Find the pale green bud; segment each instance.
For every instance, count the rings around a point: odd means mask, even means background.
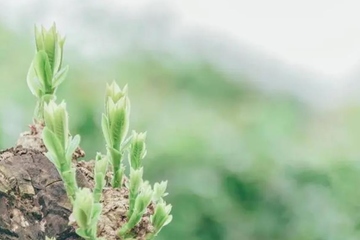
[[[63,53],[63,47],[65,39],[57,32],[55,23],[49,30],[48,30],[43,27],[39,28],[35,26],[35,37],[37,50],[38,52],[43,51],[47,54],[51,68],[52,72],[55,73],[60,69],[62,61]]]
[[[129,99],[127,95],[127,87],[126,85],[122,91],[114,81],[109,85],[107,84],[106,90],[105,103],[106,115],[103,119],[102,127],[104,134],[106,140],[108,144],[111,143],[113,148],[120,149],[120,145],[124,140],[127,134],[129,126],[130,103]]]
[[[75,193],[78,187],[77,186],[75,169],[72,166],[72,156],[78,146],[80,142],[80,137],[77,135],[73,137],[69,136],[68,127],[68,118],[65,101],[58,105],[52,100],[48,103],[45,103],[44,110],[44,114],[45,126],[42,133],[43,141],[48,151],[46,155],[52,163],[53,162],[59,172],[61,177],[64,183],[68,196],[73,203],[75,197]]]
[[[120,229],[118,233],[120,237],[122,237],[141,220],[141,218],[145,212],[148,205],[150,204],[153,192],[150,185],[149,186],[148,182],[144,182],[141,187],[141,191],[140,194],[136,197],[134,209],[130,215],[128,215],[128,222]]]
[[[103,176],[105,176],[107,171],[108,165],[108,158],[107,156],[103,156],[99,153],[97,153],[95,164],[95,174],[103,174]]]
[[[108,127],[109,135],[111,139],[112,147],[116,149],[120,149],[120,145],[124,140],[127,134],[129,127],[129,123],[130,103],[128,97],[124,97],[115,102],[109,97],[107,106],[108,122],[109,126]]]
[[[147,152],[146,147],[145,141],[146,137],[146,132],[141,133],[137,133],[134,131],[133,130],[131,141],[129,155],[130,164],[132,168],[137,169],[140,167],[141,167],[141,160],[145,157]]]
[[[150,221],[151,219],[152,224],[156,230],[156,234],[160,231],[162,227],[166,226],[168,224],[172,221],[172,215],[170,215],[170,214],[172,207],[170,204],[166,205],[167,204],[163,201],[160,201],[156,206],[155,210],[154,215],[150,216]]]
[[[102,191],[105,185],[106,185],[106,181],[105,178],[108,166],[108,157],[106,156],[102,156],[101,153],[97,153],[96,158],[94,170],[94,177],[95,185],[93,191],[94,196],[94,200],[95,202],[99,202],[102,194]]]
[[[38,101],[35,113],[36,118],[43,119],[43,112],[44,104],[55,98],[54,94],[57,88],[65,79],[68,71],[68,67],[62,68],[61,67],[63,55],[63,50],[64,40],[57,31],[55,24],[48,30],[43,27],[41,28],[35,27],[36,53],[28,71],[27,78],[27,83],[30,90],[38,99]]]
[[[69,137],[68,126],[68,117],[66,109],[66,103],[63,101],[61,104],[57,105],[52,99],[49,103],[45,103],[44,110],[44,117],[46,128],[47,126],[49,130],[54,133],[63,147],[64,150],[67,149],[68,141]]]
[[[130,168],[130,184],[129,188],[131,192],[136,193],[140,190],[140,188],[143,183],[142,176],[143,178],[143,168],[137,169]]]
[[[77,223],[80,228],[84,228],[85,229],[89,227],[91,223],[92,217],[93,207],[94,201],[92,192],[87,188],[80,188],[76,193],[75,202],[74,200],[73,207],[73,216]]]
[[[108,84],[106,84],[106,99],[110,98],[115,102],[119,101],[122,98],[127,96],[128,88],[126,84],[123,89],[122,91],[115,81],[114,80],[110,85]]]
[[[135,203],[134,215],[135,214],[143,214],[146,208],[150,203],[153,195],[153,191],[148,183],[149,182],[144,182],[140,193],[137,197]]]
[[[164,197],[168,195],[169,194],[165,192],[167,187],[167,181],[163,181],[159,183],[155,183],[154,186],[154,194],[153,199],[156,203],[158,201],[163,197]]]

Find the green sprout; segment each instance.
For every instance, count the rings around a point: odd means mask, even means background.
[[[140,191],[140,188],[143,182],[143,178],[142,180],[143,174],[143,168],[142,168],[135,170],[131,168],[130,171],[130,175],[129,194],[129,209],[127,215],[129,219],[133,213],[136,199]]]
[[[86,188],[81,188],[76,193],[76,198],[73,204],[73,215],[78,225],[76,232],[77,234],[85,239],[90,240],[97,240],[97,224],[101,213],[102,207],[101,203],[96,203],[93,194],[90,189]]]
[[[55,93],[57,88],[64,80],[68,71],[68,67],[62,68],[64,38],[58,35],[55,24],[48,30],[35,28],[36,48],[36,54],[28,72],[27,81],[30,90],[38,98],[35,114],[36,119],[42,121],[45,125],[42,132],[43,141],[47,149],[46,156],[55,166],[64,184],[67,195],[73,207],[71,216],[77,223],[76,233],[82,238],[90,240],[100,240],[97,236],[97,228],[103,205],[101,198],[104,188],[108,188],[106,175],[112,175],[111,188],[128,188],[129,194],[128,210],[126,216],[118,216],[127,218],[127,222],[116,231],[120,239],[137,239],[132,230],[141,220],[147,210],[149,205],[153,204],[155,211],[150,220],[154,230],[145,237],[152,240],[160,230],[172,220],[171,212],[171,205],[167,205],[163,199],[166,195],[167,181],[155,183],[153,189],[148,181],[143,180],[143,171],[142,161],[145,157],[147,152],[145,143],[146,133],[138,133],[132,130],[132,135],[128,138],[130,107],[127,85],[122,89],[114,82],[106,86],[105,112],[102,116],[102,130],[106,143],[107,155],[97,154],[95,158],[94,175],[94,189],[84,188],[79,188],[76,179],[76,168],[74,163],[73,155],[80,143],[80,135],[71,136],[69,132],[68,115],[64,100],[59,104],[55,103],[56,98]],[[127,151],[130,168],[129,181],[125,181],[125,186],[123,185],[125,173],[125,168],[122,160]]]
[[[52,100],[48,103],[50,104],[45,103],[44,110],[44,114],[45,126],[43,130],[43,140],[48,152],[45,154],[48,158],[56,167],[64,183],[67,194],[72,203],[75,199],[75,194],[78,188],[76,180],[76,169],[72,165],[72,156],[79,145],[81,136],[77,135],[74,137],[69,136],[68,127],[68,118],[65,101],[58,105]]]
[[[124,172],[124,167],[122,163],[123,156],[124,154],[122,146],[124,145],[129,126],[130,102],[127,95],[127,86],[125,86],[122,91],[119,86],[114,82],[110,85],[107,85],[106,91],[105,106],[105,113],[102,117],[102,129],[105,139],[108,153],[113,172],[112,185],[115,188],[119,188],[122,183],[122,179]]]
[[[145,158],[147,152],[146,147],[145,141],[146,137],[146,132],[144,133],[136,133],[134,130],[132,133],[130,148],[129,155],[130,164],[131,168],[135,169],[139,169],[141,166],[141,160]]]
[[[155,183],[154,186],[154,191],[153,200],[154,202],[158,202],[162,200],[162,198],[168,195],[168,193],[166,193],[167,183],[167,181],[163,181],[160,183]]]
[[[127,223],[122,226],[118,232],[119,237],[123,238],[127,237],[127,235],[132,228],[140,221],[146,210],[148,205],[150,204],[152,198],[153,192],[148,182],[143,182],[141,188],[142,188],[139,194],[137,195],[133,211],[131,215],[128,219]]]
[[[28,71],[27,78],[27,83],[33,95],[34,95],[38,98],[37,105],[35,112],[35,117],[41,121],[43,118],[43,111],[44,103],[47,103],[51,100],[55,99],[54,95],[58,86],[65,80],[68,70],[68,66],[62,69],[63,49],[65,39],[57,32],[55,23],[53,26],[47,31],[43,26],[40,30],[35,26],[36,53]]]
[[[150,216],[150,220],[152,224],[155,229],[154,233],[149,234],[147,237],[147,239],[153,239],[160,231],[163,227],[169,224],[172,220],[172,215],[170,215],[170,210],[171,212],[172,207],[170,204],[166,205],[167,204],[163,201],[158,202],[155,209],[154,215]]]
[[[167,225],[171,222],[173,217],[170,214],[172,207],[170,204],[166,204],[166,203],[163,199],[163,197],[167,196],[166,190],[167,186],[167,181],[163,181],[160,183],[155,183],[154,186],[154,192],[152,201],[156,204],[154,215],[150,216],[150,220],[155,230],[153,233],[147,235],[147,239],[149,240],[154,238],[160,231],[163,227]]]
[[[105,178],[108,166],[108,158],[107,156],[103,156],[99,153],[98,153],[95,160],[94,177],[95,182],[94,191],[94,201],[99,203],[102,193],[104,186],[105,188],[106,182]]]

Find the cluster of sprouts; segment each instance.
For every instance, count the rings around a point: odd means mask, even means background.
[[[98,223],[102,210],[101,196],[108,180],[106,176],[110,175],[109,185],[113,188],[127,187],[129,194],[129,204],[126,223],[119,228],[117,234],[119,239],[136,239],[136,236],[131,235],[131,231],[140,221],[149,205],[154,203],[154,211],[150,218],[153,230],[145,239],[152,239],[158,234],[160,230],[172,220],[171,205],[166,203],[163,199],[166,194],[167,181],[156,183],[152,187],[149,182],[143,180],[143,167],[142,162],[146,154],[146,133],[138,133],[134,131],[128,137],[129,126],[130,104],[127,85],[122,89],[114,82],[106,86],[105,109],[101,123],[107,151],[106,155],[99,153],[95,156],[94,177],[94,185],[93,189],[78,187],[76,179],[76,169],[73,163],[73,155],[80,142],[80,135],[71,136],[68,129],[68,116],[65,101],[57,105],[55,94],[57,88],[64,80],[68,71],[68,67],[62,68],[64,38],[59,35],[54,24],[49,30],[35,28],[36,52],[27,76],[27,82],[31,91],[37,98],[37,104],[35,114],[36,121],[44,123],[43,140],[48,151],[45,155],[56,167],[64,184],[67,195],[73,207],[72,216],[75,220],[77,225],[76,233],[82,238],[92,240],[98,240]],[[129,181],[124,181],[125,171],[123,160],[127,154],[130,167]]]

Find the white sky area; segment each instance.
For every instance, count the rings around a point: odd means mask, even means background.
[[[126,12],[143,13],[148,9],[153,10],[158,8],[160,12],[169,10],[174,16],[176,23],[174,27],[182,31],[197,31],[201,34],[204,29],[216,34],[225,39],[232,39],[231,44],[237,43],[242,46],[250,45],[256,49],[295,67],[306,70],[322,77],[311,78],[312,82],[300,83],[287,79],[293,90],[297,90],[308,99],[322,108],[332,107],[348,99],[352,90],[360,88],[357,80],[360,70],[360,0],[92,0],[91,4],[106,6],[116,11],[120,9]],[[4,22],[15,23],[21,19],[21,12],[39,11],[38,18],[42,17],[41,1],[35,0],[0,0],[0,16],[4,16]],[[49,23],[60,20],[54,16],[63,17],[59,27],[62,32],[69,32],[64,23],[67,19],[67,13],[71,11],[72,0],[63,0],[61,1],[50,1],[54,6]],[[354,72],[358,72],[352,80],[351,76]],[[34,24],[34,19],[29,19],[30,24]],[[78,1],[85,5],[88,1]],[[359,97],[358,90],[353,94]],[[266,85],[273,85],[271,81]]]
[[[135,11],[156,3],[157,6],[165,5],[177,13],[183,26],[194,28],[199,27],[220,32],[240,42],[244,42],[270,54],[290,64],[297,65],[323,75],[334,77],[340,77],[348,74],[360,65],[360,1],[347,0],[250,0],[152,0],[125,1],[113,0],[107,0],[108,4],[115,4]]]
[[[267,53],[289,64],[301,67],[322,75],[329,76],[332,80],[338,79],[360,68],[360,0],[129,0],[104,0],[95,2],[99,5],[107,5],[111,8],[117,8],[132,12],[143,12],[148,8],[159,8],[168,9],[175,14],[180,26],[186,29],[206,29],[221,34],[226,38],[230,38],[241,43],[254,46],[259,50]],[[31,8],[33,0],[4,1],[0,0],[0,9],[10,7],[23,8]],[[65,9],[69,8],[70,1],[63,1]],[[16,20],[16,16],[12,16],[11,19]]]

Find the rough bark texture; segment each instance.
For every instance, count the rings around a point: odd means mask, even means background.
[[[21,147],[17,147],[2,152],[0,155],[0,214],[1,218],[0,225],[0,239],[6,240],[19,239],[32,239],[36,240],[41,239],[45,239],[45,236],[56,236],[57,240],[66,239],[78,239],[74,233],[74,228],[68,225],[68,218],[71,212],[71,206],[65,191],[64,186],[56,169],[53,165],[42,153],[35,150],[25,149]]]
[[[55,166],[43,155],[46,150],[41,139],[42,125],[32,125],[29,132],[23,133],[15,147],[0,152],[0,240],[12,240],[16,239],[27,240],[36,240],[45,239],[45,236],[54,237],[58,240],[64,240],[81,239],[75,233],[76,224],[69,225],[69,217],[71,213],[71,205],[66,194],[63,183]],[[126,221],[126,212],[128,208],[128,189],[124,186],[120,189],[113,189],[107,186],[102,197],[103,209],[98,228],[100,236],[108,240],[117,240],[116,232]],[[93,187],[93,171],[94,162],[75,161],[84,154],[79,148],[74,155],[74,165],[77,169],[77,179],[79,187]],[[154,207],[151,203],[141,221],[132,231],[133,237],[140,240],[145,239],[146,234],[154,231],[148,218],[153,212]]]

